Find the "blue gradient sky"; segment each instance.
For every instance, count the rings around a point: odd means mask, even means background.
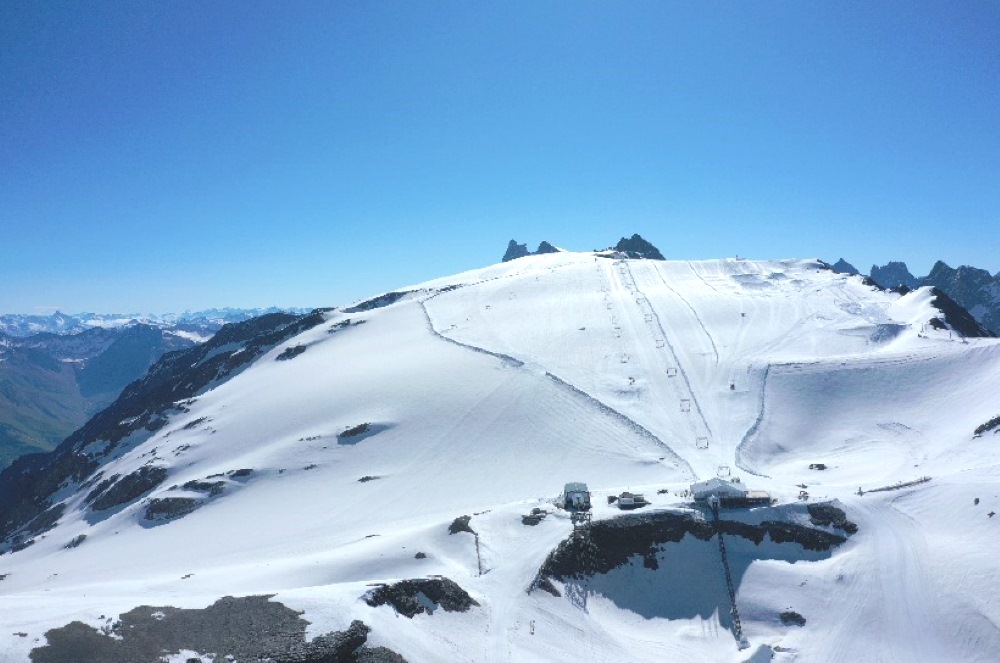
[[[995,2],[592,2],[274,1],[77,2],[0,1],[0,312],[81,311],[168,311],[212,306],[335,305],[410,283],[496,262],[512,237],[535,246],[542,239],[572,249],[604,248],[626,234],[640,232],[671,258],[695,259],[727,256],[847,258],[861,268],[898,258],[922,276],[937,259],[1000,271],[1000,5]]]

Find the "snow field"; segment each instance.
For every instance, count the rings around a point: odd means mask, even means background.
[[[59,525],[31,548],[0,559],[0,618],[16,636],[0,633],[0,661],[22,661],[48,630],[76,618],[93,625],[140,604],[204,607],[223,595],[267,594],[304,613],[315,636],[360,619],[373,628],[369,643],[391,647],[412,661],[744,661],[765,645],[777,647],[774,661],[1000,661],[1000,603],[994,597],[1000,519],[985,516],[999,507],[997,445],[989,435],[972,440],[972,429],[1000,412],[1000,344],[992,340],[961,341],[924,325],[936,313],[923,290],[901,298],[805,261],[619,261],[563,252],[526,258],[415,286],[411,295],[388,307],[360,313],[332,312],[323,324],[273,349],[238,376],[198,397],[193,405],[104,470],[124,475],[149,462],[168,467],[169,479],[147,497],[196,496],[176,486],[222,473],[224,492],[189,515],[163,525],[145,522],[141,502],[95,517],[67,487],[68,508]],[[628,489],[644,492],[657,508],[680,504],[677,492],[724,470],[788,503],[805,484],[812,498],[840,499],[860,531],[832,554],[809,554],[794,544],[753,543],[727,536],[744,628],[753,648],[740,652],[732,638],[716,542],[686,538],[661,550],[657,572],[635,562],[599,578],[563,585],[564,597],[526,591],[545,557],[572,529],[567,517],[550,504],[567,481],[586,481],[594,493],[595,519],[615,516],[604,497]],[[481,603],[467,613],[402,616],[359,600],[372,584],[435,574],[449,576]],[[898,491],[854,495],[859,485],[866,490],[925,475],[933,481]],[[479,536],[479,555],[471,533],[447,534],[448,523],[465,513]],[[782,626],[776,613],[791,607],[807,618],[806,627]],[[369,435],[339,439],[338,434],[363,422],[375,425]],[[520,522],[534,506],[551,512],[535,527]],[[286,348],[301,345],[307,350],[289,361],[274,361]],[[69,551],[62,546],[82,532],[87,541]],[[327,333],[345,317],[362,323]],[[226,473],[243,468],[253,473],[236,480]]]

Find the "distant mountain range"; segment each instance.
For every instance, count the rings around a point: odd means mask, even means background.
[[[964,308],[983,326],[996,334],[1000,334],[1000,272],[992,276],[987,270],[969,266],[951,267],[942,261],[937,261],[927,276],[917,277],[911,273],[904,262],[891,261],[882,266],[872,265],[868,275],[875,284],[886,289],[914,289],[924,286],[935,286]],[[836,273],[861,274],[854,266],[841,258],[831,266]]]
[[[278,309],[246,309],[224,308],[178,314],[130,315],[85,313],[70,315],[58,312],[48,316],[9,314],[0,316],[0,470],[15,458],[28,453],[50,450],[99,411],[115,400],[126,385],[142,377],[150,367],[167,352],[188,348],[211,339],[223,325],[282,311]]]
[[[224,324],[241,321],[267,314],[280,312],[304,313],[311,309],[279,308],[275,307],[246,309],[225,307],[179,313],[144,314],[136,313],[121,314],[117,313],[85,313],[67,314],[59,311],[47,316],[27,314],[0,314],[0,332],[9,336],[22,337],[40,333],[65,334],[74,334],[94,328],[118,328],[139,323],[183,332],[188,331],[196,333],[204,328],[211,330],[207,338]]]

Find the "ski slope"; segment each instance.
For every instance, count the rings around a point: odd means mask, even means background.
[[[25,661],[49,629],[77,620],[95,626],[140,604],[203,608],[224,595],[271,594],[309,619],[314,636],[361,619],[373,629],[369,643],[390,647],[411,661],[746,661],[1000,661],[999,520],[985,515],[1000,508],[1000,438],[971,436],[975,427],[1000,413],[1000,342],[968,338],[926,325],[937,314],[924,290],[899,297],[810,261],[644,261],[565,252],[524,258],[417,285],[392,305],[358,313],[333,310],[325,323],[283,343],[234,378],[203,394],[159,432],[145,434],[102,470],[123,476],[149,462],[168,468],[168,479],[145,498],[192,496],[205,502],[190,515],[159,525],[143,518],[144,502],[97,514],[83,503],[88,490],[67,486],[67,509],[58,526],[28,549],[0,557],[0,661]],[[528,589],[547,554],[573,530],[567,515],[552,506],[566,481],[586,481],[594,494],[596,519],[616,515],[603,497],[628,489],[644,491],[655,509],[678,507],[691,481],[733,475],[785,502],[795,502],[802,483],[813,500],[839,499],[860,531],[828,555],[812,555],[795,545],[726,540],[740,569],[737,601],[751,649],[739,651],[731,635],[716,544],[690,539],[665,547],[658,571],[635,564],[565,590],[560,598]],[[389,607],[372,608],[361,600],[371,583],[437,575],[450,577],[481,603],[467,612],[400,617]],[[223,492],[209,499],[182,486],[222,474]],[[447,533],[454,517],[468,514],[479,537]],[[808,619],[804,627],[782,625],[776,614],[791,607]],[[856,493],[924,476],[932,481],[895,491]],[[536,526],[524,526],[520,517],[536,507],[552,512]],[[364,422],[373,425],[366,435],[338,439],[338,434]],[[295,345],[306,350],[287,362],[274,359]],[[87,538],[78,548],[63,547],[80,534]]]

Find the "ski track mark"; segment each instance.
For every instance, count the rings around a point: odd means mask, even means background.
[[[604,414],[617,420],[639,435],[653,442],[663,450],[678,468],[684,471],[693,480],[697,476],[689,464],[666,443],[650,431],[634,420],[572,384],[545,370],[545,376],[555,383],[592,406],[597,408]],[[449,338],[443,335],[434,328],[433,322],[425,303],[437,295],[432,295],[418,302],[424,313],[428,327],[434,336],[468,350],[490,356],[500,360],[505,364],[524,369],[525,362],[506,354],[496,352]]]

